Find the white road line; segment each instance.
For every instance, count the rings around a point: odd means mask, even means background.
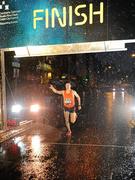
[[[45,142],[45,144],[50,145],[58,145],[71,146],[84,146],[97,147],[103,147],[116,148],[128,148],[132,146],[130,146],[126,145],[128,146],[114,145],[110,145],[100,144],[102,145],[98,144],[83,144],[69,143],[64,143],[50,142]]]

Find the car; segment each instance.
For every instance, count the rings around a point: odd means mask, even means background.
[[[125,92],[129,93],[132,92],[133,88],[131,84],[121,83],[122,84],[117,84],[113,85],[112,91],[115,92]]]

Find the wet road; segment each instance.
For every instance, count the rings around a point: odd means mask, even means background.
[[[108,180],[115,179],[113,180],[135,179],[135,136],[129,123],[132,118],[132,113],[131,109],[133,105],[133,98],[125,92],[109,92],[107,93],[99,93],[98,95],[87,98],[84,103],[84,108],[80,114],[78,120],[75,125],[72,126],[73,133],[72,137],[65,137],[65,128],[58,128],[52,125],[52,123],[37,123],[31,131],[14,138],[0,145],[0,179],[21,180],[53,180],[57,179],[64,180],[90,180],[94,179],[101,180]]]

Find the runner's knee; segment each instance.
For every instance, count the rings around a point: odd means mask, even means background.
[[[71,115],[71,121],[70,119],[71,123],[75,123],[76,121],[77,116],[75,112],[74,114]]]

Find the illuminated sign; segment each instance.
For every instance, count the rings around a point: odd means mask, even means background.
[[[27,46],[44,45],[53,45],[64,44],[79,43],[101,41],[111,40],[130,39],[134,37],[133,22],[129,18],[132,16],[126,16],[135,9],[134,3],[129,8],[127,3],[123,3],[106,0],[63,0],[23,0],[0,0],[0,48],[17,47]],[[122,16],[123,22],[120,22],[121,18]],[[132,22],[132,28],[130,23],[130,22]],[[125,14],[122,13],[125,12]]]
[[[94,16],[99,16],[99,23],[103,23],[104,21],[104,4],[102,1],[99,5],[99,11],[94,11],[94,4],[92,3],[89,4],[88,7],[89,10],[88,15],[86,10],[87,6],[86,4],[81,4],[76,6],[74,10],[73,7],[74,6],[64,7],[62,9],[62,18],[59,11],[57,8],[52,8],[50,12],[49,11],[48,9],[38,9],[33,11],[33,17],[34,15],[33,24],[33,28],[36,29],[37,29],[37,21],[44,21],[44,28],[48,28],[50,27],[55,28],[56,26],[56,20],[58,20],[60,27],[64,27],[68,26],[70,27],[74,25],[77,26],[81,26],[86,24],[88,20],[89,25],[94,23]],[[78,22],[73,22],[74,18],[74,14],[76,17],[80,17],[80,21],[79,19]],[[51,17],[49,20],[49,16]]]

